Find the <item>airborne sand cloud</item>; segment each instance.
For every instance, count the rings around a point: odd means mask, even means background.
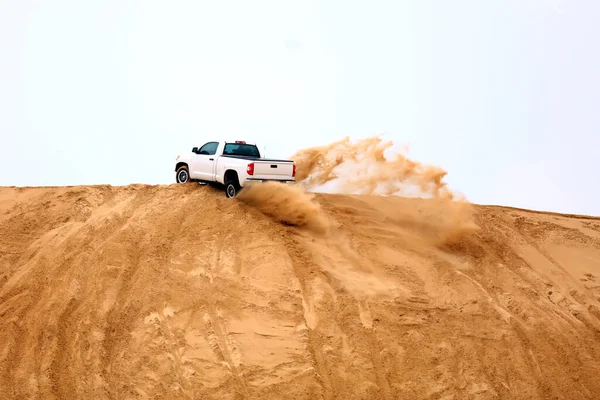
[[[397,195],[414,197],[448,199],[459,199],[463,197],[449,189],[447,184],[443,180],[447,172],[440,167],[422,164],[409,158],[395,147],[393,141],[385,141],[378,136],[354,141],[347,137],[345,139],[323,146],[304,149],[291,156],[298,166],[297,179],[301,186],[310,191],[322,191],[346,194],[362,194]]]
[[[240,193],[239,200],[251,205],[280,222],[298,226],[306,226],[316,231],[331,232],[332,222],[331,217],[326,217],[313,192],[323,192],[339,194],[382,195],[431,199],[427,208],[421,215],[406,215],[401,209],[389,210],[389,217],[402,216],[403,224],[419,225],[424,233],[421,237],[436,245],[452,243],[475,231],[477,227],[472,218],[472,205],[460,194],[451,190],[443,180],[447,172],[436,166],[426,165],[410,159],[394,148],[393,141],[384,141],[379,136],[355,141],[348,138],[324,146],[302,149],[291,157],[297,164],[296,185],[283,185],[275,183],[254,183]]]
[[[270,216],[279,222],[290,225],[299,226],[306,226],[313,230],[323,232],[329,228],[329,222],[323,214],[320,205],[314,199],[314,195],[305,191],[301,187],[271,182],[257,183],[249,185],[240,192],[238,199],[245,203],[255,207],[265,214]]]

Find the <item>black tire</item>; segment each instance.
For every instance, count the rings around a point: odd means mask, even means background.
[[[227,198],[232,198],[236,197],[239,192],[240,188],[239,182],[235,179],[230,179],[225,182],[225,193]]]
[[[189,183],[191,182],[189,174],[189,170],[187,166],[183,165],[184,166],[179,167],[176,172],[176,182],[184,184]]]

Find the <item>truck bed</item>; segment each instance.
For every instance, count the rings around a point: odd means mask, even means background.
[[[274,159],[262,158],[254,157],[250,156],[230,155],[221,155],[221,157],[223,157],[241,159],[252,161],[274,162],[282,162],[293,163],[293,161],[291,160]]]

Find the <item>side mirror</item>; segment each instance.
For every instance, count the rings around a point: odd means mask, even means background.
[[[197,153],[198,151],[198,147],[193,147],[192,151],[193,153]]]

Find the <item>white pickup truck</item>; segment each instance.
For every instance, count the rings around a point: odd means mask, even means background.
[[[235,197],[241,188],[249,182],[256,181],[268,181],[291,182],[295,181],[296,169],[295,161],[289,160],[263,159],[257,146],[243,141],[223,141],[210,141],[199,147],[194,147],[191,152],[177,156],[175,169],[177,183],[199,182],[206,183],[216,183],[224,185],[226,196],[230,198]]]

